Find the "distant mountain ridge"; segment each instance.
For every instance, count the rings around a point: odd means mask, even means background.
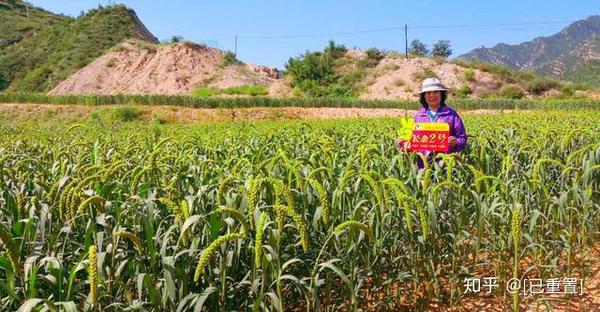
[[[572,23],[556,34],[546,37],[538,37],[530,41],[515,45],[500,43],[491,48],[481,47],[459,56],[458,58],[498,64],[518,69],[531,70],[541,74],[562,78],[569,76],[575,71],[585,68],[588,63],[600,60],[600,15],[595,15]]]

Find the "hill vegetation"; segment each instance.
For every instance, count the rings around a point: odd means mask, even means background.
[[[560,58],[571,65],[563,78],[548,78],[531,70],[525,71],[489,61],[445,60],[452,53],[449,41],[441,40],[435,44],[431,53],[424,44],[417,40],[413,41],[408,58],[396,52],[373,48],[366,50],[350,49],[331,40],[322,51],[309,51],[297,57],[290,58],[285,65],[284,80],[276,69],[244,63],[238,60],[234,54],[187,42],[180,42],[182,37],[174,37],[173,44],[157,45],[158,41],[147,29],[132,10],[123,5],[101,6],[82,14],[76,18],[58,15],[16,0],[0,0],[0,92],[14,93],[85,94],[137,94],[213,96],[262,96],[308,98],[414,100],[422,79],[434,76],[440,78],[453,96],[461,98],[499,98],[518,99],[526,97],[566,97],[581,96],[575,91],[593,89],[600,84],[599,70],[600,61],[593,59],[576,67],[571,66],[572,56]],[[569,33],[593,32],[586,21],[569,28]],[[599,41],[588,41],[578,52],[594,51]],[[568,83],[558,79],[568,79],[576,83]]]
[[[573,71],[566,74],[565,79],[575,82],[582,85],[583,87],[593,89],[600,89],[600,60],[592,60],[583,64],[578,67]]]
[[[428,77],[439,77],[455,97],[473,97],[518,99],[526,97],[550,96],[563,98],[575,96],[575,90],[588,88],[582,84],[574,84],[550,77],[540,75],[532,71],[517,70],[501,65],[462,60],[447,61],[445,57],[425,57],[412,54],[407,58],[395,52],[387,52],[372,48],[364,51],[348,49],[331,41],[323,51],[307,52],[297,58],[290,58],[286,65],[286,74],[293,89],[292,96],[301,97],[366,98],[372,99],[379,98],[392,99],[396,98],[411,99],[417,91],[422,80]]]
[[[328,45],[323,51],[307,52],[299,57],[289,59],[285,66],[287,75],[291,78],[291,85],[295,90],[296,96],[323,97],[336,97],[355,98],[367,88],[365,80],[369,69],[378,65],[380,60],[385,56],[383,52],[374,48],[365,51],[364,56],[356,58],[346,56],[348,49],[342,45],[337,45],[334,41],[330,41]]]
[[[93,9],[77,18],[61,16],[36,8],[27,8],[22,1],[0,2],[0,90],[27,92],[47,92],[63,80],[105,52],[116,44],[130,38],[134,38],[155,42],[155,38],[151,37],[134,12],[123,5],[117,5]]]

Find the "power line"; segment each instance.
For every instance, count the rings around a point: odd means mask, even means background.
[[[445,25],[413,26],[409,26],[409,28],[416,29],[424,29],[447,28],[476,28],[495,27],[518,26],[544,25],[558,24],[562,24],[574,22],[575,21],[548,21],[546,22],[534,22],[512,23],[486,24],[477,24],[449,25]]]
[[[283,39],[306,38],[330,36],[338,36],[360,34],[383,32],[398,31],[409,29],[429,29],[452,28],[480,28],[493,27],[522,26],[549,25],[571,23],[575,21],[542,21],[538,22],[503,23],[489,24],[473,24],[427,25],[417,25],[413,26],[407,25],[392,27],[371,29],[354,31],[323,33],[302,34],[280,35],[234,35],[215,38],[209,38],[212,40],[229,40],[237,38],[242,39],[259,39],[263,40],[274,39]]]
[[[307,34],[289,35],[283,35],[261,36],[248,36],[244,35],[239,37],[251,39],[276,39],[299,38],[308,38],[312,37],[333,36],[348,35],[368,33],[383,32],[394,31],[403,29],[405,27],[395,27],[375,29],[355,31],[351,32],[346,32],[324,33]]]
[[[281,35],[239,35],[238,38],[267,40],[272,39],[283,39],[306,38],[330,36],[339,36],[372,33],[406,30],[406,26],[398,26],[396,27],[390,27],[364,30],[340,32],[303,34]],[[549,25],[554,24],[562,24],[574,22],[575,21],[542,21],[538,22],[503,23],[489,24],[466,24],[444,25],[425,25],[407,26],[408,29],[429,29],[452,28],[491,28],[496,27],[519,26]]]
[[[549,25],[571,23],[575,21],[540,21],[536,22],[501,23],[487,24],[473,24],[427,25],[420,25],[410,26],[406,24],[402,26],[351,31],[324,33],[301,34],[281,35],[235,35],[217,38],[213,38],[209,41],[217,42],[227,40],[234,40],[234,52],[237,56],[238,44],[238,39],[275,40],[280,39],[308,38],[342,36],[375,33],[398,31],[404,31],[405,41],[405,46],[406,54],[408,51],[408,29],[423,29],[470,28],[488,28],[499,27],[522,26]],[[219,46],[221,44],[215,44]]]

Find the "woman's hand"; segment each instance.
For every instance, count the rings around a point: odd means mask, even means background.
[[[454,149],[455,147],[458,143],[457,138],[454,136],[450,136],[449,139],[449,145],[450,149]]]
[[[396,141],[397,148],[400,150],[406,150],[407,147],[406,146],[408,142],[404,140],[401,138],[397,138]]]

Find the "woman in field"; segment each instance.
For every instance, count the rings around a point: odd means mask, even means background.
[[[446,105],[445,101],[447,97],[447,91],[444,87],[439,79],[435,78],[427,78],[422,83],[422,88],[420,94],[420,102],[422,107],[414,116],[414,123],[431,122],[440,122],[447,123],[450,129],[449,146],[447,153],[461,152],[467,146],[467,134],[460,115],[454,110]],[[409,143],[399,138],[397,140],[398,147],[403,150],[407,149]],[[433,153],[426,151],[417,151],[427,156],[428,159],[432,159]],[[423,167],[421,161],[419,161],[419,168]]]

